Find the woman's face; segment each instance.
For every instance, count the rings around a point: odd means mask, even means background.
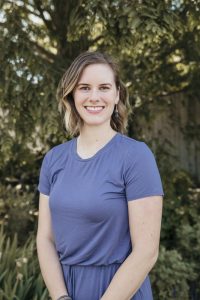
[[[110,120],[114,109],[115,104],[117,104],[119,100],[119,92],[116,86],[113,72],[109,65],[103,64],[93,64],[88,66],[84,69],[82,74],[74,90],[73,94],[74,98],[75,106],[80,116],[84,122],[84,124],[93,125],[99,125],[105,123],[110,124]]]

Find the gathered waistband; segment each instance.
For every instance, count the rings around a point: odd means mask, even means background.
[[[117,263],[103,264],[90,264],[86,265],[80,264],[72,264],[60,263],[65,266],[76,267],[76,266],[81,267],[88,267],[92,266],[96,267],[100,267],[116,265],[120,265],[123,263],[119,263],[115,262]]]
[[[85,300],[86,298],[90,300],[99,300],[102,296],[109,285],[113,277],[117,271],[121,264],[119,263],[111,263],[113,264],[97,265],[65,265],[67,264],[62,265],[63,273],[66,286],[69,294],[73,300]],[[153,300],[150,284],[148,275],[141,287],[136,294],[131,300]]]

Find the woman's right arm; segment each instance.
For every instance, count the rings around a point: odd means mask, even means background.
[[[38,228],[37,233],[36,242],[39,262],[42,275],[50,295],[52,298],[54,300],[58,299],[60,296],[68,294],[65,284],[62,271],[61,265],[59,261],[58,255],[55,247],[53,235],[52,231],[51,220],[49,205],[49,197],[45,195],[40,193],[39,206]]]

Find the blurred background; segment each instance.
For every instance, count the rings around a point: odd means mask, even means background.
[[[36,253],[35,240],[38,212],[38,197],[37,184],[42,159],[47,150],[55,145],[70,139],[64,130],[57,108],[55,93],[59,79],[72,60],[80,53],[87,50],[98,50],[107,52],[116,57],[120,64],[122,78],[129,90],[131,103],[134,113],[129,121],[128,132],[129,136],[146,142],[154,152],[162,178],[165,193],[161,240],[159,260],[150,275],[152,283],[155,300],[177,299],[182,300],[200,300],[200,294],[200,140],[200,4],[200,0],[115,0],[111,1],[89,0],[15,0],[0,0],[0,40],[1,44],[0,57],[1,72],[0,77],[0,177],[0,299],[41,300],[49,299],[41,277]]]

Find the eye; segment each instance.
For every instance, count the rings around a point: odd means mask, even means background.
[[[89,90],[89,87],[87,86],[82,86],[78,89],[85,91]]]
[[[101,85],[100,90],[109,90],[111,88],[108,86],[102,86]]]

